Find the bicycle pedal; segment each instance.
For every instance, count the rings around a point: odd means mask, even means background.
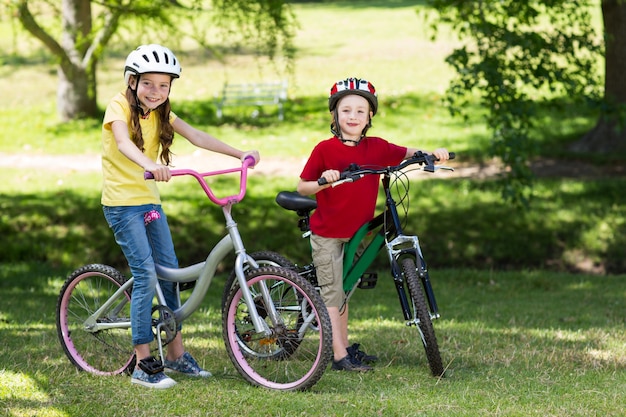
[[[164,367],[161,361],[151,356],[147,358],[143,359],[139,362],[139,367],[145,372],[149,375],[154,375],[164,371]]]
[[[363,289],[374,289],[376,285],[378,277],[376,273],[371,272],[367,272],[362,275],[358,285],[358,288]]]

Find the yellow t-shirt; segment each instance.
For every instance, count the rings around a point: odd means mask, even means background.
[[[144,169],[124,156],[119,150],[111,129],[112,122],[120,120],[125,122],[130,126],[130,106],[124,94],[119,92],[110,102],[105,112],[102,128],[103,149],[102,160],[103,184],[101,203],[106,206],[134,206],[146,204],[160,204],[160,196],[155,180],[144,180]],[[144,153],[155,162],[158,157],[160,146],[158,135],[158,115],[152,111],[147,119],[140,118],[140,124],[144,141]],[[172,111],[170,117],[170,124],[175,120],[176,116]]]

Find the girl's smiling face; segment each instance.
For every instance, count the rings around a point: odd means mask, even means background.
[[[137,97],[144,111],[152,111],[162,104],[168,99],[171,87],[172,78],[169,74],[151,73],[141,74],[138,84],[136,76],[131,82],[131,87],[135,88],[137,93]]]
[[[346,96],[339,101],[337,105],[338,123],[344,138],[358,140],[373,115],[370,110],[370,106],[367,99],[359,95],[352,94]]]

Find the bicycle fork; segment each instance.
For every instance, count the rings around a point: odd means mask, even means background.
[[[404,316],[406,320],[419,320],[415,317],[411,317],[411,310],[404,289],[405,281],[403,277],[402,269],[399,264],[399,261],[402,256],[409,256],[414,257],[417,273],[423,286],[428,304],[431,320],[439,318],[438,308],[423,256],[419,244],[419,240],[417,236],[412,236],[398,235],[391,241],[386,243],[386,246],[392,273],[402,308]],[[418,323],[408,323],[409,325]]]

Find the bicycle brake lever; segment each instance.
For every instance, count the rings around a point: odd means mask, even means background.
[[[433,173],[438,170],[442,170],[453,171],[455,170],[451,167],[443,166],[430,165],[426,165],[423,169],[424,171]]]
[[[333,188],[344,183],[353,182],[354,182],[354,179],[350,177],[331,183],[331,187],[333,187]]]

